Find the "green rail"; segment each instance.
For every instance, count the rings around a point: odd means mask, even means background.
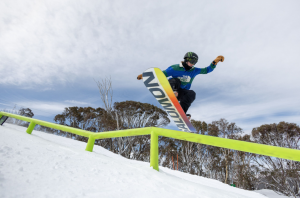
[[[150,156],[150,166],[154,168],[155,170],[159,170],[158,161],[159,150],[158,149],[158,136],[162,136],[182,140],[209,145],[219,147],[236,150],[252,153],[280,158],[297,161],[300,161],[300,150],[286,148],[266,145],[248,142],[216,137],[191,133],[172,130],[153,127],[149,127],[133,129],[115,131],[96,133],[74,128],[57,124],[39,120],[18,115],[4,112],[0,112],[0,119],[2,116],[6,116],[29,122],[31,122],[26,132],[29,134],[31,134],[36,124],[59,130],[65,131],[71,133],[83,136],[89,138],[87,143],[86,150],[92,152],[94,145],[96,139],[100,139],[122,137],[145,135],[151,135]]]

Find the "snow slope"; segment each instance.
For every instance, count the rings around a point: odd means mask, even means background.
[[[178,198],[187,197],[216,198],[255,198],[265,198],[267,197],[256,192],[243,190],[226,185],[216,180],[195,176],[161,167],[159,172],[151,168],[149,163],[129,160],[106,150],[99,146],[94,146],[94,152],[89,152],[85,151],[86,143],[81,142],[37,131],[33,131],[32,135],[26,134],[26,128],[9,124],[4,124],[0,129],[0,198],[19,197],[36,197],[40,198],[45,197],[107,197],[112,198],[117,197],[128,198],[167,197]]]

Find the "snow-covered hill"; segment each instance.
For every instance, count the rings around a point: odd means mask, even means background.
[[[195,176],[161,167],[159,172],[151,168],[149,163],[129,160],[106,150],[101,147],[95,145],[94,152],[89,152],[85,151],[86,143],[81,142],[37,131],[33,131],[32,135],[26,134],[26,128],[9,124],[4,124],[0,129],[0,198],[17,197],[28,197],[32,198],[51,197],[91,197],[112,198],[116,197],[129,198],[166,197],[179,198],[197,197],[206,198],[265,198],[267,197],[256,192],[243,190],[229,186],[218,181],[206,178]],[[270,191],[263,191],[266,196],[271,197]]]

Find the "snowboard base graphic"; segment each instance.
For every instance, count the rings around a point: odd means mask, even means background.
[[[168,113],[175,123],[180,130],[188,132],[196,132],[195,128],[193,126],[188,119],[186,115],[180,105],[167,79],[162,71],[158,68],[150,68],[143,72],[143,80],[145,85],[148,89]]]

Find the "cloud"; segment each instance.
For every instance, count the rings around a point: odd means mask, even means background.
[[[299,102],[292,97],[290,98],[278,98],[270,100],[260,101],[262,100],[252,101],[237,102],[233,101],[229,102],[221,99],[219,101],[213,100],[212,101],[206,100],[199,101],[194,104],[190,111],[194,119],[204,121],[208,122],[207,123],[224,118],[231,122],[234,122],[240,127],[247,133],[250,133],[253,128],[265,124],[277,123],[281,121],[292,122],[299,124],[300,111],[297,107],[299,106]]]
[[[88,105],[91,103],[77,101],[75,100],[65,100],[64,102],[72,104],[83,105]]]
[[[163,70],[169,66],[180,62],[187,51],[195,51],[199,56],[199,61],[196,66],[202,68],[208,66],[217,55],[225,55],[225,61],[219,64],[211,74],[197,76],[191,88],[197,92],[197,98],[190,108],[193,117],[205,120],[215,120],[224,117],[231,121],[239,122],[247,128],[249,123],[256,125],[265,121],[282,119],[298,121],[297,113],[300,81],[298,76],[300,69],[297,65],[300,49],[300,29],[297,25],[300,21],[300,15],[297,9],[300,5],[300,1],[203,1],[149,1],[130,0],[126,1],[75,1],[25,0],[13,1],[5,0],[0,2],[0,86],[12,86],[17,89],[55,91],[59,88],[67,90],[81,88],[94,91],[95,85],[93,79],[97,80],[111,75],[114,90],[122,92],[118,100],[138,99],[157,104],[141,81],[136,81],[136,76],[151,67],[157,67]],[[76,101],[82,101],[77,95],[70,100],[63,99],[61,103],[40,104],[39,109],[46,111],[58,110],[67,104],[87,105]],[[285,116],[278,116],[281,112],[290,112]]]
[[[9,105],[4,103],[0,103],[1,106],[11,106]]]
[[[190,1],[193,6],[186,7],[184,2],[175,4],[170,1],[160,2],[155,1],[146,3],[136,1],[122,2],[108,1],[100,2],[91,0],[88,4],[82,1],[19,1],[17,7],[13,1],[7,1],[2,7],[2,33],[0,37],[1,67],[1,84],[12,84],[20,86],[31,84],[31,86],[53,86],[59,84],[76,83],[78,79],[85,81],[93,77],[100,77],[111,74],[116,82],[122,82],[119,77],[133,78],[147,68],[155,66],[163,69],[179,62],[186,51],[194,51],[200,54],[199,67],[207,66],[219,53],[225,55],[227,70],[235,70],[234,75],[226,70],[221,72],[244,83],[246,74],[265,74],[264,69],[279,68],[273,64],[279,61],[286,64],[286,60],[293,61],[285,56],[289,55],[292,59],[296,59],[297,45],[299,29],[289,29],[300,16],[291,15],[293,8],[292,4],[272,3],[267,11],[256,3],[246,3],[236,2],[234,6],[226,2],[203,3],[196,1]],[[290,8],[290,12],[282,12],[278,15],[277,8],[285,9]],[[227,79],[220,76],[220,81]]]
[[[63,103],[47,101],[40,101],[22,102],[20,101],[18,104],[26,108],[31,108],[36,115],[48,115],[48,116],[52,114],[62,113],[67,104]]]

